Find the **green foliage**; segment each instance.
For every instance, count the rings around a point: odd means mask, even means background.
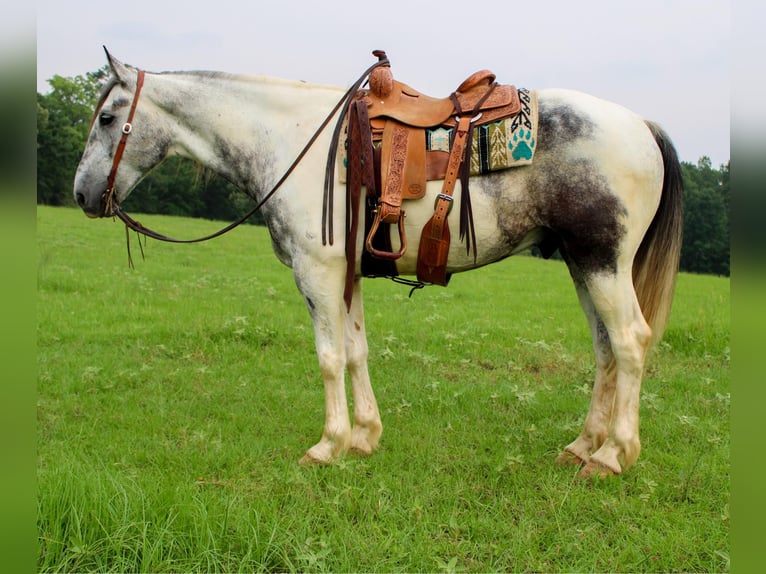
[[[145,261],[128,270],[121,225],[108,220],[89,221],[78,210],[38,207],[37,433],[38,571],[159,572],[441,572],[536,571],[550,572],[727,571],[729,567],[730,386],[729,381],[729,279],[681,273],[665,341],[651,354],[642,391],[642,455],[636,465],[617,479],[577,480],[575,468],[554,466],[555,455],[580,431],[588,405],[594,369],[590,335],[564,264],[519,256],[453,278],[449,288],[431,287],[407,297],[407,289],[379,279],[364,282],[371,375],[385,427],[380,450],[370,458],[347,457],[330,467],[302,468],[296,462],[319,437],[323,422],[323,394],[310,319],[289,270],[275,260],[265,228],[246,226],[211,243],[182,246],[148,242]],[[140,215],[145,224],[179,236],[200,236],[218,227],[210,221]]]
[[[37,182],[37,203],[53,205],[72,205],[71,188],[75,171],[84,147],[98,94],[98,84],[107,72],[103,69],[98,72],[70,79],[55,75],[49,82],[52,91],[45,95],[37,94],[37,153],[38,157]]]
[[[250,197],[225,180],[190,160],[178,157],[173,157],[166,160],[161,166],[150,173],[133,192],[129,198],[128,202],[143,213],[172,215],[228,221],[236,219],[255,205]],[[263,223],[263,218],[259,213],[247,221],[254,224]]]
[[[704,273],[728,276],[730,272],[730,229],[729,214],[730,180],[729,162],[718,170],[713,168],[709,158],[703,157],[696,166],[690,163],[682,163],[685,191],[684,238],[680,264],[681,270],[698,273]]]

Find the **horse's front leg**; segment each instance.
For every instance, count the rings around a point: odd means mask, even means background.
[[[315,463],[328,464],[350,449],[351,443],[351,427],[346,396],[344,375],[346,366],[345,335],[346,311],[342,295],[345,265],[342,260],[335,265],[317,265],[315,261],[296,259],[292,262],[296,283],[305,300],[314,325],[316,349],[323,381],[325,398],[325,423],[320,441],[308,450],[301,460],[301,464]]]
[[[368,346],[365,328],[361,281],[358,277],[354,284],[353,298],[350,310],[346,317],[346,327],[345,332],[347,364],[351,382],[354,405],[354,424],[351,437],[351,450],[364,455],[369,455],[377,448],[382,431],[382,425],[378,408],[370,380],[367,361],[368,357]]]

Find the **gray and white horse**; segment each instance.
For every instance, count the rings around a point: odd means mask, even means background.
[[[470,179],[472,204],[476,230],[477,260],[456,240],[450,247],[447,272],[455,273],[486,265],[541,243],[558,247],[567,264],[590,327],[596,359],[596,372],[590,408],[581,433],[564,450],[557,460],[582,465],[581,474],[619,474],[639,457],[639,396],[647,349],[661,337],[670,312],[681,246],[682,186],[678,157],[667,135],[658,126],[613,103],[571,90],[538,90],[539,122],[536,154],[533,164]],[[182,155],[195,160],[260,198],[272,187],[344,92],[339,88],[283,80],[205,72],[143,73],[108,56],[113,77],[104,90],[74,182],[74,198],[89,217],[109,217],[143,177],[169,155]],[[350,309],[343,302],[346,262],[344,241],[322,245],[321,197],[330,132],[326,129],[276,194],[262,208],[277,258],[291,268],[314,324],[316,349],[324,385],[326,417],[320,441],[307,451],[301,462],[328,463],[350,450],[370,455],[378,446],[383,427],[368,373],[368,355],[359,264],[363,238],[357,239],[357,270]],[[431,214],[442,182],[428,182],[426,199],[406,203],[406,233],[414,246]],[[400,275],[415,275],[417,249],[411,249],[396,263]],[[353,425],[348,410],[344,371],[349,373],[354,405]],[[334,209],[334,228],[344,229],[346,212]],[[345,190],[336,185],[335,206],[345,205]],[[456,219],[460,210],[454,209],[448,219]],[[141,99],[136,101],[139,74]],[[105,202],[106,187],[114,190]]]

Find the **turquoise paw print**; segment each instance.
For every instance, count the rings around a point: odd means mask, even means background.
[[[522,128],[515,133],[508,145],[509,149],[512,150],[512,156],[515,161],[532,159],[534,147],[536,143],[531,131],[527,129]]]

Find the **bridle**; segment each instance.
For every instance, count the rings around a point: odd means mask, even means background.
[[[145,74],[144,70],[138,70],[136,89],[134,95],[126,123],[122,127],[122,135],[117,147],[113,160],[112,167],[108,177],[106,190],[102,195],[103,208],[106,215],[114,214],[116,209],[119,209],[119,204],[115,196],[115,187],[114,185],[117,171],[124,152],[128,137],[132,132],[132,123],[139,98],[144,81]],[[100,111],[100,105],[97,109],[92,122],[94,122]]]
[[[328,157],[324,188],[325,206],[323,210],[323,224],[327,215],[327,200],[332,197],[334,166],[341,126],[354,95],[369,75],[372,70],[381,65],[388,65],[388,59],[383,58],[368,68],[345,93],[311,137],[300,153],[273,187],[250,211],[222,229],[209,235],[193,239],[176,239],[151,230],[132,218],[121,208],[115,186],[116,173],[122,158],[129,136],[133,131],[133,119],[143,85],[145,72],[138,69],[136,88],[126,123],[122,126],[122,135],[117,147],[108,179],[106,189],[102,195],[102,202],[105,217],[118,217],[126,226],[126,235],[130,229],[143,236],[166,242],[187,244],[202,242],[218,237],[239,226],[252,217],[277,191],[288,178],[339,110],[343,109],[334,132],[333,139]],[[91,125],[95,122],[108,94],[104,94],[96,109]],[[128,238],[128,256],[131,263],[130,250]],[[332,233],[329,241],[332,245]]]

